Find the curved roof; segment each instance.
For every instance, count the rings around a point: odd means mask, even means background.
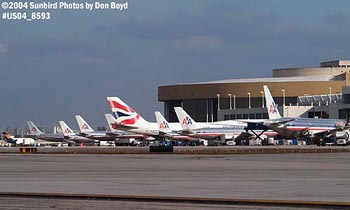
[[[262,78],[256,78],[236,79],[221,80],[205,82],[192,83],[188,83],[184,85],[199,84],[214,84],[233,83],[244,83],[263,82],[267,82],[265,81],[272,82],[305,82],[316,81],[314,82],[321,81],[342,81],[345,79],[344,78],[340,76],[328,75],[322,75],[318,76],[312,76],[292,77],[282,77]]]

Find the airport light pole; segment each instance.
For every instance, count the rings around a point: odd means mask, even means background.
[[[217,96],[218,101],[217,104],[218,106],[218,110],[220,110],[220,94],[216,94]]]
[[[285,105],[285,90],[284,89],[280,90],[282,91],[283,97],[283,108]]]
[[[330,105],[332,100],[331,99],[332,87],[329,87],[329,103]]]
[[[230,110],[232,110],[232,94],[228,94],[230,101]]]
[[[260,92],[262,96],[262,108],[264,108],[264,93],[265,92],[261,91]]]
[[[250,97],[251,93],[247,93],[248,95],[248,107],[250,110],[251,106],[251,98]]]
[[[236,108],[236,95],[233,95],[234,102],[233,100],[234,104],[233,103],[234,106],[234,111]]]

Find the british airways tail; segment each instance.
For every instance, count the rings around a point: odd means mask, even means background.
[[[184,111],[182,107],[174,107],[176,114],[178,118],[180,124],[183,130],[193,130],[198,128],[195,121]]]
[[[114,115],[109,114],[105,114],[105,117],[107,121],[109,128],[111,132],[119,132],[119,130],[115,129],[113,126],[114,123],[116,123],[116,119],[112,116]]]
[[[77,121],[80,131],[80,132],[84,133],[89,132],[94,132],[94,131],[86,121],[79,115],[75,115],[75,117]]]
[[[27,121],[28,127],[29,127],[29,131],[31,135],[39,135],[43,134],[43,132],[39,130],[35,124],[31,121]]]
[[[122,125],[129,126],[138,126],[143,124],[150,123],[144,119],[130,107],[119,98],[117,97],[107,97],[107,100],[110,106],[112,111],[115,115],[117,119],[116,120],[117,123]]]
[[[63,121],[59,121],[60,126],[62,131],[64,135],[65,136],[69,136],[74,134],[73,130]]]
[[[155,114],[159,130],[159,131],[164,133],[168,133],[172,132],[171,128],[170,128],[168,123],[167,121],[162,114],[158,111],[156,111]]]
[[[266,101],[266,107],[268,112],[269,118],[270,119],[277,119],[281,118],[281,116],[277,108],[277,104],[274,101],[270,92],[268,88],[268,86],[264,85],[263,88],[264,88],[264,92]]]

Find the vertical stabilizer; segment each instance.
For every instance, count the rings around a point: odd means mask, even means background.
[[[264,92],[266,101],[266,106],[269,117],[269,119],[277,119],[281,118],[281,116],[277,108],[277,104],[275,103],[269,90],[267,86],[265,85],[262,87],[264,88]]]
[[[117,117],[116,122],[119,124],[131,126],[138,126],[142,124],[149,123],[149,122],[145,120],[137,113],[130,107],[119,98],[117,97],[107,97],[107,100],[110,106],[112,111],[115,115]]]
[[[13,144],[15,144],[17,140],[12,137],[14,136],[11,136],[6,132],[1,133],[3,134],[3,139],[4,137],[5,142]]]
[[[109,128],[111,132],[119,132],[119,130],[115,129],[113,126],[114,123],[116,123],[116,119],[114,118],[112,114],[105,114],[105,117],[107,121]]]
[[[168,133],[172,132],[171,128],[170,128],[168,123],[167,121],[162,114],[158,111],[156,111],[155,114],[157,122],[158,127],[160,132],[167,133]]]
[[[7,132],[4,132],[2,133],[5,140],[13,140],[13,137],[8,134]]]
[[[176,114],[178,118],[180,125],[181,123],[182,130],[193,130],[198,128],[195,121],[184,111],[182,107],[174,107]]]
[[[86,121],[79,115],[75,115],[75,117],[77,121],[80,131],[80,132],[84,133],[89,132],[94,132],[94,131]]]
[[[29,131],[31,135],[39,135],[43,134],[43,132],[39,130],[35,124],[31,121],[27,121],[28,127],[29,127]]]
[[[63,121],[59,121],[59,123],[61,127],[62,133],[63,131],[64,136],[68,136],[74,134],[73,130]]]

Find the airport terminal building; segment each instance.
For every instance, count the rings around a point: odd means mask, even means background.
[[[350,60],[336,60],[321,63],[320,67],[302,68],[292,68],[274,69],[272,78],[229,79],[225,80],[183,84],[160,86],[158,89],[158,100],[164,103],[164,113],[166,118],[171,122],[176,122],[177,118],[173,108],[177,106],[181,106],[197,121],[208,122],[220,120],[239,119],[267,119],[267,111],[264,104],[263,85],[268,85],[272,95],[278,105],[280,113],[286,117],[295,117],[299,116],[306,117],[332,118],[349,119],[350,113]]]

